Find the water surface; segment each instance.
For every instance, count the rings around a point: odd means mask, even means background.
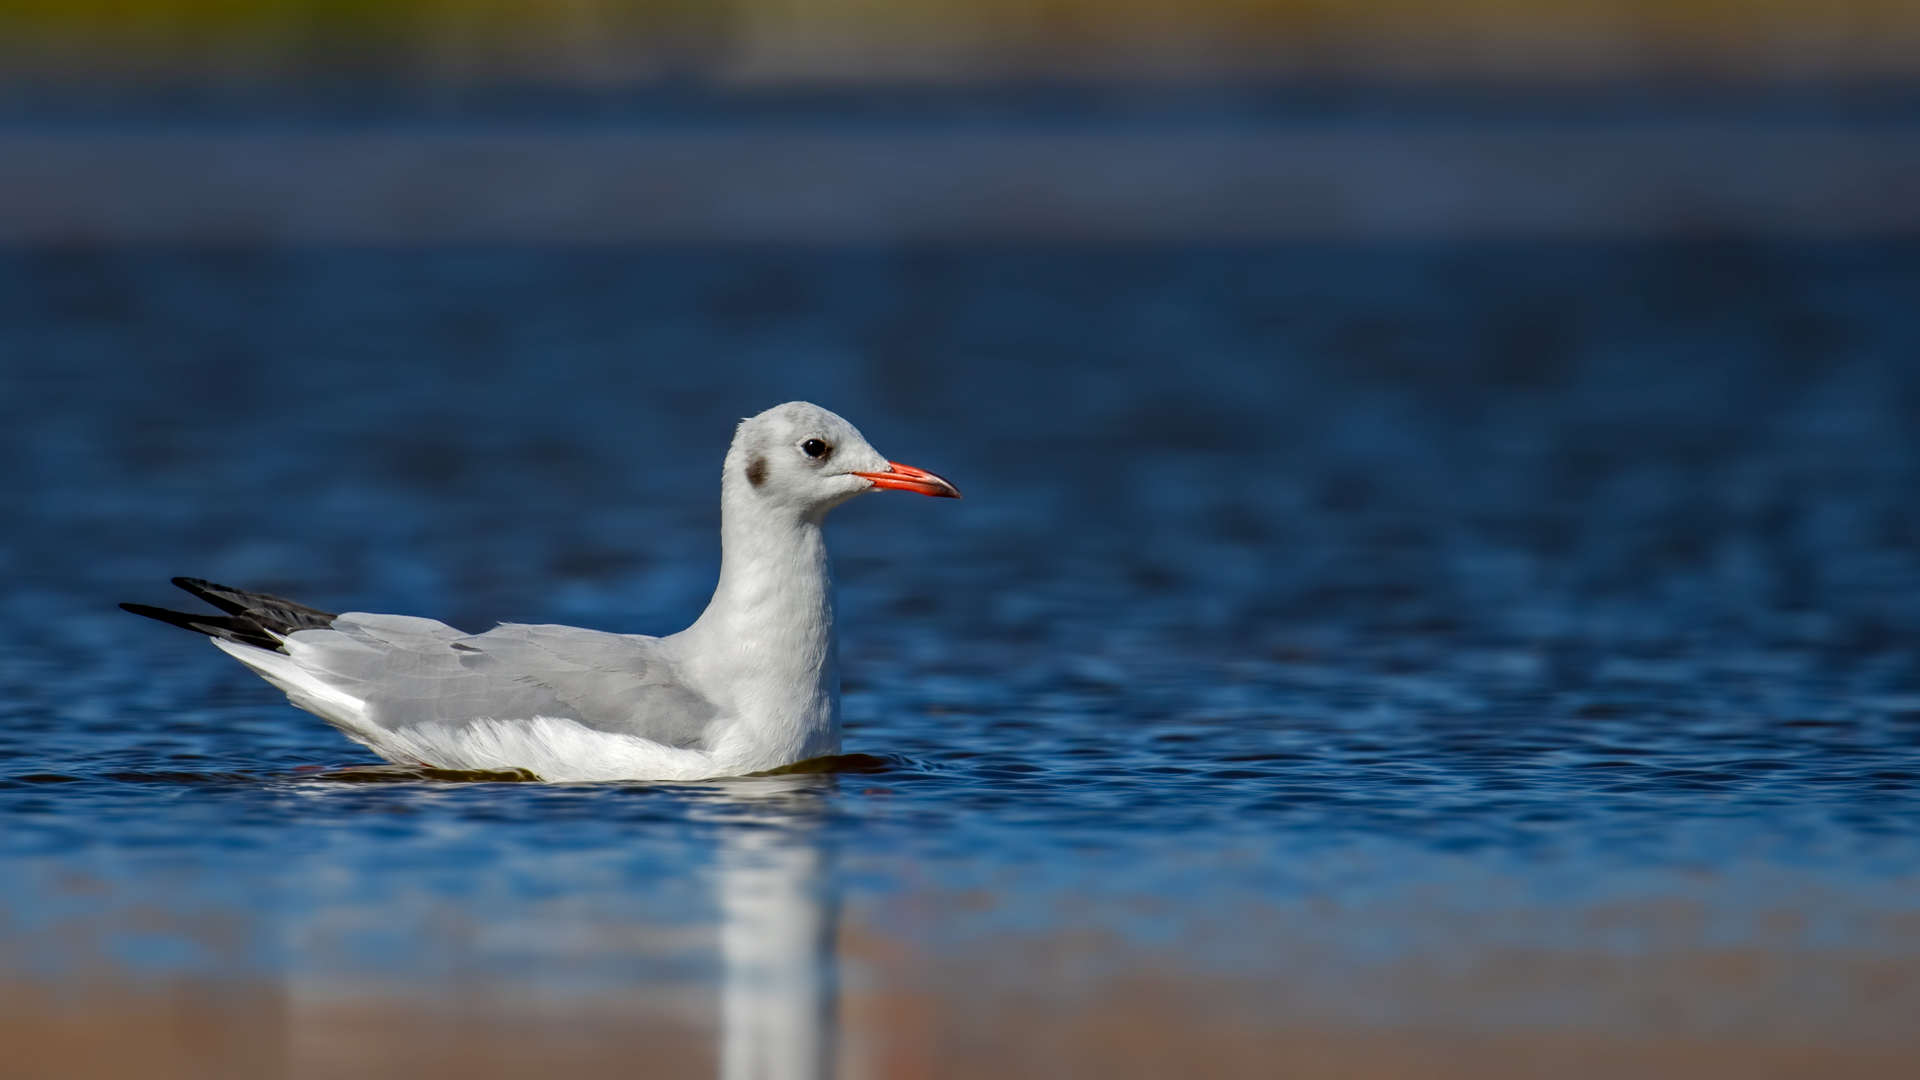
[[[500,1075],[561,1065],[584,1074],[801,1076],[1890,1076],[1920,1063],[1911,1017],[1920,1009],[1920,442],[1920,249],[1909,243],[1679,243],[819,250],[79,253],[0,255],[0,564],[8,571],[0,652],[0,1022],[33,1075]],[[475,631],[503,619],[670,633],[699,613],[717,568],[717,466],[736,418],[798,396],[842,412],[888,455],[950,475],[966,500],[863,499],[834,514],[850,758],[829,771],[701,785],[462,783],[396,776],[197,638],[115,611],[115,601],[174,602],[169,575],[200,575],[329,608],[427,614]]]

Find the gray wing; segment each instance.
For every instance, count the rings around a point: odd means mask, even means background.
[[[287,639],[301,668],[364,702],[366,720],[395,731],[426,722],[453,725],[480,719],[509,720],[546,716],[571,719],[596,730],[637,736],[677,748],[706,749],[707,730],[718,711],[713,704],[680,683],[657,638],[609,633],[562,626],[507,624],[474,636],[429,619],[349,612],[336,618],[330,630],[300,630]]]

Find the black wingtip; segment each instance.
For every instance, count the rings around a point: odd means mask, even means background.
[[[171,578],[173,584],[222,611],[224,615],[188,614],[143,604],[123,603],[118,606],[129,612],[220,639],[270,649],[278,649],[284,635],[301,630],[330,627],[336,615],[268,594],[250,592],[198,578],[181,576]]]
[[[269,649],[278,649],[280,643],[267,628],[254,619],[244,616],[219,616],[177,612],[144,604],[122,603],[118,607],[128,612],[222,640]]]
[[[230,615],[253,618],[283,634],[290,630],[327,627],[339,616],[279,596],[240,589],[193,577],[174,577],[173,584]]]
[[[119,603],[119,607],[124,610],[137,615],[169,621],[165,616],[182,614],[171,612],[154,606],[131,603]]]
[[[231,615],[243,615],[248,609],[246,605],[235,598],[243,592],[207,580],[192,577],[176,576],[170,582],[176,586]]]

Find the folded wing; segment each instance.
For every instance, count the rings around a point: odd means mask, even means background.
[[[359,703],[357,727],[400,733],[423,724],[447,728],[483,721],[497,722],[548,718],[572,720],[594,731],[637,737],[678,749],[708,750],[708,734],[718,709],[682,684],[656,638],[549,625],[507,625],[473,636],[431,619],[349,612],[333,618],[331,628],[297,630],[280,646],[299,670],[329,690]],[[331,710],[312,710],[337,721]]]

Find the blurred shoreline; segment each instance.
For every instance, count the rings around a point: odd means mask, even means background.
[[[1780,0],[1734,4],[1710,0],[1558,0],[1550,5],[1493,0],[1153,0],[735,0],[691,5],[683,0],[395,0],[381,5],[349,0],[0,0],[0,82],[113,82],[138,86],[181,79],[234,86],[320,77],[394,76],[440,86],[486,83],[612,87],[676,78],[726,85],[837,83],[975,83],[1024,78],[1161,82],[1205,78],[1483,79],[1538,84],[1680,77],[1736,81],[1910,78],[1920,74],[1920,12],[1903,0]]]

